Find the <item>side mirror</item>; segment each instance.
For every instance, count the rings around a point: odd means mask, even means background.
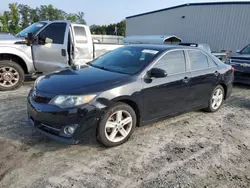
[[[152,78],[152,77],[157,78],[163,78],[167,76],[167,72],[165,70],[158,68],[152,68],[152,69],[148,71],[148,76]]]
[[[25,36],[27,36],[26,39],[26,44],[29,46],[34,43],[34,37],[33,33],[29,33]]]
[[[242,50],[237,50],[236,53],[240,53],[241,51]]]

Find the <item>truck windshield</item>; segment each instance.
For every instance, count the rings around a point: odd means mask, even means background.
[[[250,54],[250,45],[249,45],[243,49],[240,53],[243,54]]]
[[[20,37],[27,37],[28,32],[29,33],[33,33],[34,35],[41,29],[46,25],[47,25],[46,23],[42,22],[37,22],[39,23],[35,23],[26,28],[20,32],[15,36]]]
[[[101,56],[90,63],[88,64],[91,66],[105,70],[115,72],[126,74],[131,74],[129,75],[135,74],[139,72],[155,59],[160,53],[161,55],[161,51],[155,49],[151,49],[143,47],[133,46],[135,47],[129,46],[131,47],[125,46],[127,47],[121,47],[115,50],[109,52],[102,56]]]

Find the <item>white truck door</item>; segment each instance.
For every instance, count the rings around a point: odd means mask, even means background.
[[[73,36],[74,48],[74,64],[81,65],[93,60],[93,43],[91,33],[88,27],[84,25],[78,24],[71,24],[71,28]]]
[[[69,62],[68,49],[68,39],[70,23],[69,21],[56,21],[49,24],[42,30],[37,34],[38,38],[38,44],[33,46],[33,53],[35,68],[36,68],[38,72],[43,72],[45,73],[55,71],[65,67],[69,65],[68,62]]]

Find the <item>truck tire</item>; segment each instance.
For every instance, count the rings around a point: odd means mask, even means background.
[[[0,63],[0,91],[6,91],[15,90],[21,87],[23,83],[25,78],[24,71],[21,66],[17,63],[13,61],[5,60],[1,60]]]

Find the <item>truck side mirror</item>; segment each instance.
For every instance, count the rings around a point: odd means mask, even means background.
[[[33,33],[28,33],[27,36],[26,40],[26,44],[29,46],[34,43],[34,37]]]

